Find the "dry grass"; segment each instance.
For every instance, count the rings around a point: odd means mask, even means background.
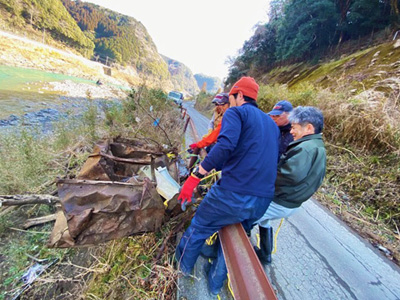
[[[321,109],[324,115],[324,134],[328,140],[337,145],[350,145],[359,149],[382,153],[395,153],[399,154],[400,142],[399,100],[400,94],[400,90],[391,88],[387,93],[370,90],[355,96],[343,89],[342,92],[334,93],[328,90],[317,89],[310,84],[304,84],[301,86],[291,91],[286,85],[263,86],[261,87],[258,101],[261,109],[265,111],[269,111],[277,101],[285,99],[291,102],[294,106],[305,105],[315,106]]]

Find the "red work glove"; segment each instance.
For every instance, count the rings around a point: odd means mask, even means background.
[[[194,144],[190,144],[189,147],[193,150],[196,148],[198,148],[196,143],[192,143]]]
[[[187,180],[185,182],[178,197],[178,201],[181,200],[180,202],[182,205],[185,201],[190,204],[193,193],[194,190],[199,183],[200,181],[200,179],[193,176],[189,176]]]

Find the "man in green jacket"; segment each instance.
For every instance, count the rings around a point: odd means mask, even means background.
[[[326,153],[321,133],[323,128],[323,116],[321,111],[314,107],[305,107],[299,106],[292,111],[289,115],[289,120],[292,125],[290,133],[293,135],[294,141],[289,144],[287,150],[281,157],[278,166],[277,178],[275,184],[274,198],[264,215],[256,222],[259,226],[260,236],[260,249],[256,248],[256,252],[261,262],[268,265],[272,261],[271,256],[273,245],[273,229],[269,223],[271,220],[288,217],[296,212],[303,202],[309,199],[316,191],[320,186],[324,178],[326,167]]]

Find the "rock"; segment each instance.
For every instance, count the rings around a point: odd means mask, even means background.
[[[374,57],[380,56],[379,55],[381,51],[377,51],[373,56]]]

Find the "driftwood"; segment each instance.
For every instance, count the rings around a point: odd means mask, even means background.
[[[29,204],[38,204],[55,205],[59,203],[60,203],[60,199],[58,197],[46,194],[29,194],[27,195],[0,195],[0,207],[3,206],[13,206],[17,205],[17,206]]]
[[[7,214],[16,208],[14,207],[16,206],[12,206],[5,208],[1,210],[0,211],[0,217],[1,217]]]
[[[23,224],[23,228],[26,229],[33,226],[49,222],[56,220],[57,214],[52,214],[50,215],[49,215],[41,217],[29,219]]]

